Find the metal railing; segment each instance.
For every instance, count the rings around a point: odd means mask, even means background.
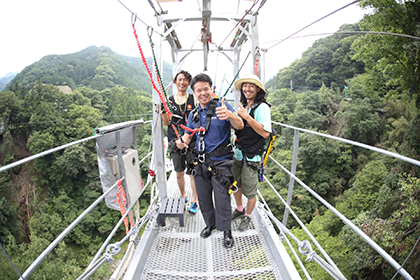
[[[332,139],[381,153],[420,166],[420,161],[415,160],[392,152],[349,140],[313,131],[279,123],[273,122],[274,124],[289,128],[294,130],[294,140],[291,172],[270,156],[270,159],[279,167],[290,176],[289,189],[286,202],[280,195],[264,175],[266,181],[285,206],[283,221],[281,224],[272,214],[270,210],[265,210],[267,214],[277,226],[288,244],[307,278],[310,279],[310,277],[297,255],[286,236],[287,233],[298,243],[299,251],[309,255],[309,260],[316,260],[334,279],[343,279],[344,277],[338,268],[312,234],[308,230],[303,223],[290,207],[293,194],[293,189],[295,181],[303,187],[319,201],[329,209],[362,238],[386,260],[406,279],[413,279],[403,267],[399,264],[386,252],[367,235],[325,200],[298,178],[295,175],[298,157],[299,139],[299,132],[304,132]],[[86,279],[90,276],[103,264],[107,257],[112,257],[109,252],[113,250],[125,241],[131,236],[135,236],[141,228],[146,222],[152,210],[151,206],[156,199],[151,197],[151,202],[148,211],[132,229],[119,243],[107,246],[108,244],[129,211],[121,218],[94,257],[86,270],[78,279]],[[44,259],[58,244],[90,211],[103,200],[108,193],[115,189],[118,184],[116,183],[102,195],[77,218],[50,244],[22,275],[20,279],[26,279]],[[315,245],[327,261],[326,262],[321,258],[309,247],[307,241],[302,242],[293,237],[289,230],[285,226],[290,212]],[[98,135],[75,141],[24,159],[0,168],[0,172],[10,169],[35,159],[46,155],[102,136],[104,132],[98,131]],[[122,271],[123,261],[113,274],[112,279]],[[146,159],[150,157],[153,152],[149,152],[139,163],[139,165]],[[122,260],[128,260],[129,249]],[[100,256],[107,247],[107,253],[100,257]],[[145,190],[150,181],[148,181],[143,189]]]
[[[20,277],[20,280],[27,279],[45,258],[72,230],[75,226],[79,224],[84,217],[88,214],[111,192],[118,186],[118,181],[107,190],[99,197],[84,211],[57,237],[50,244],[35,260],[25,271]],[[13,168],[55,152],[66,149],[66,148],[86,142],[103,136],[104,134],[131,127],[137,126],[141,124],[152,123],[149,121],[137,120],[139,121],[132,121],[115,125],[115,128],[107,131],[102,131],[99,129],[95,129],[95,135],[69,143],[37,154],[12,163],[2,167],[0,167],[0,173]],[[127,211],[114,228],[102,247],[101,247],[88,268],[91,269],[93,264],[98,258],[113,236],[124,219],[131,211]],[[149,152],[139,163],[139,165],[146,159],[150,157],[153,152]],[[143,226],[146,220],[144,216],[141,220],[141,224],[138,230]],[[148,181],[141,192],[143,193],[150,181]],[[126,177],[123,177],[119,180],[124,181]]]
[[[325,206],[329,209],[347,225],[365,241],[388,262],[406,279],[413,279],[411,275],[385,251],[374,241],[353,223],[313,190],[303,182],[295,175],[298,157],[299,139],[299,132],[304,132],[331,139],[349,144],[387,155],[415,165],[420,166],[420,161],[400,155],[396,153],[353,141],[334,136],[329,135],[276,122],[271,123],[292,129],[294,132],[293,145],[292,166],[290,171],[270,156],[270,159],[279,167],[290,176],[288,193],[287,197],[287,201],[284,200],[267,179],[266,181],[283,203],[285,206],[283,221],[283,225],[285,226],[290,212],[321,252],[327,260],[329,264],[339,272],[339,270],[325,252],[302,222],[299,219],[291,209],[291,202],[293,195],[293,190],[295,181],[304,188]],[[335,279],[340,279],[339,277]]]

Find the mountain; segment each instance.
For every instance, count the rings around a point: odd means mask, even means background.
[[[289,66],[279,70],[276,76],[267,83],[266,87],[274,89],[290,88],[292,80],[294,89],[319,89],[323,84],[328,87],[338,87],[342,88],[346,85],[345,81],[365,72],[364,66],[363,62],[352,59],[354,52],[351,48],[353,42],[362,35],[356,34],[336,34],[318,40],[314,42],[313,46],[303,53],[301,59],[297,59]],[[360,31],[358,24],[345,24],[340,28],[339,32],[354,31]]]
[[[0,77],[0,91],[2,91],[6,86],[18,73],[18,72],[13,73],[9,72],[9,73],[4,76],[5,77]]]
[[[91,46],[79,52],[70,54],[60,55],[47,55],[40,60],[28,66],[18,74],[7,84],[6,89],[18,83],[19,87],[25,87],[29,89],[34,85],[38,78],[44,83],[52,84],[56,86],[69,86],[72,90],[83,86],[100,91],[106,88],[111,88],[117,86],[122,86],[130,88],[134,90],[142,90],[147,92],[151,92],[151,86],[148,74],[140,58],[127,57],[117,54],[107,47],[101,47]],[[164,63],[163,71],[160,69],[165,84],[170,82],[172,74],[172,68],[168,63]],[[147,58],[146,60],[150,69],[152,69],[152,58]]]

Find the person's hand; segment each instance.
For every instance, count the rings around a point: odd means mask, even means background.
[[[176,139],[178,140],[175,140],[176,145],[178,149],[183,150],[184,148],[188,148],[188,146],[185,142],[180,140],[181,139]]]
[[[238,111],[237,111],[239,116],[245,120],[248,121],[249,116],[250,117],[247,111],[242,105],[242,104],[239,103],[238,106]]]
[[[216,108],[216,113],[217,117],[221,120],[225,120],[228,119],[229,110],[227,108],[225,104],[225,99],[223,96],[222,101],[222,106]]]

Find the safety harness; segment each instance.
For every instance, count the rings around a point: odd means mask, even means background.
[[[244,128],[240,130],[236,130],[235,133],[236,137],[235,142],[235,146],[241,150],[243,157],[243,161],[245,161],[248,167],[258,172],[258,167],[251,164],[246,160],[246,157],[251,158],[257,155],[262,155],[264,148],[265,138],[264,138],[252,129],[252,127],[243,119],[244,124]],[[256,109],[262,102],[251,105],[251,109],[249,115],[254,119],[254,113]],[[270,106],[267,102],[266,104]]]
[[[204,164],[204,165],[209,172],[211,176],[215,176],[220,183],[228,188],[231,184],[233,180],[233,177],[230,170],[216,169],[214,163],[211,159],[211,157],[218,157],[224,155],[229,156],[233,156],[233,147],[229,140],[229,143],[224,143],[219,146],[210,153],[205,153],[205,146],[204,137],[209,128],[212,116],[213,116],[219,99],[214,97],[210,102],[206,115],[206,119],[205,130],[200,130],[198,133],[198,150],[193,151],[194,158],[193,163],[194,167],[200,164]],[[195,122],[196,128],[200,128],[200,117],[198,107],[191,112],[193,115],[193,121]],[[196,169],[194,169],[191,174],[194,176],[199,176],[204,174],[198,174]],[[229,180],[224,179],[229,177]]]
[[[236,130],[235,133],[236,137],[235,142],[235,146],[241,150],[243,157],[242,159],[249,168],[260,173],[260,179],[261,183],[264,172],[264,167],[269,155],[273,148],[274,141],[276,137],[276,132],[272,127],[272,133],[271,131],[270,136],[266,139],[253,130],[251,126],[247,124],[247,121],[243,120],[244,124],[244,128],[241,130]],[[256,155],[260,155],[263,159],[260,168],[250,163],[246,158],[251,158]],[[272,105],[264,101],[251,105],[251,109],[249,115],[254,119],[254,113],[257,107],[263,103],[265,103],[270,107]]]

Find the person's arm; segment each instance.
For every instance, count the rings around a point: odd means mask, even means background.
[[[244,125],[244,124],[242,120],[239,116],[234,113],[230,111],[228,111],[229,113],[228,119],[230,120],[232,126],[236,129],[243,129]]]
[[[189,134],[185,133],[181,138],[182,138],[182,142],[181,139],[174,140],[177,146],[177,148],[181,150],[185,148],[188,148],[188,146],[192,138],[191,134]]]
[[[267,138],[270,134],[270,132],[266,131],[264,128],[263,124],[262,124],[254,119],[253,117],[249,115],[246,109],[240,104],[239,103],[238,111],[238,115],[246,121],[252,128],[257,133],[264,138]]]
[[[187,130],[185,130],[185,132],[183,136],[179,139],[175,140],[175,142],[177,146],[177,148],[181,150],[185,148],[188,148],[189,143],[191,142],[192,136],[191,132],[190,132]],[[190,112],[187,122],[186,127],[192,129],[195,123],[193,121],[192,112]],[[181,140],[182,138],[182,142]]]
[[[162,115],[161,113],[162,120],[165,126],[169,126],[169,123],[170,119],[163,105],[163,103],[161,107]],[[172,102],[171,97],[169,97],[168,100],[169,103],[168,106],[171,106]]]
[[[169,126],[169,117],[167,113],[166,114],[165,110],[163,110],[161,115],[162,119],[163,122],[165,126]]]

